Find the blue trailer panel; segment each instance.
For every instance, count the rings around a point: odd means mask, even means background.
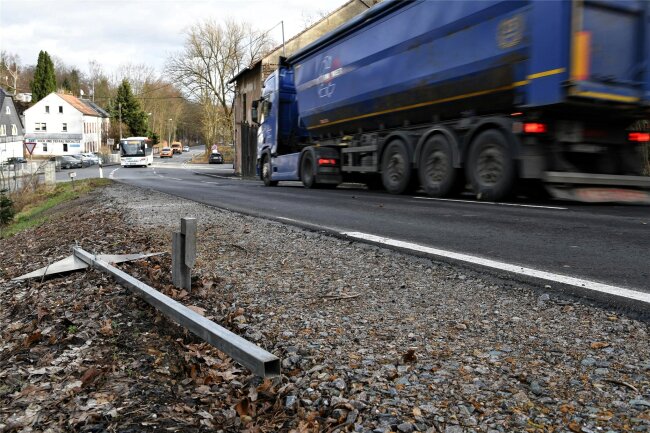
[[[597,2],[492,1],[387,1],[289,58],[296,72],[295,81],[301,120],[312,133],[350,131],[399,125],[407,117],[410,122],[429,121],[433,112],[442,118],[456,116],[468,108],[478,114],[509,109],[514,106],[530,107],[566,103],[573,97],[585,97],[633,103],[648,99],[647,66],[650,57],[642,32],[647,31],[648,3],[641,0]],[[576,55],[589,56],[591,61],[586,76],[571,82],[572,62]],[[588,52],[574,53],[576,32],[588,33],[591,37]]]

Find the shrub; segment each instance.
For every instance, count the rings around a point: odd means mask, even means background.
[[[0,227],[3,227],[9,224],[13,219],[15,215],[14,203],[5,193],[5,189],[0,192]]]

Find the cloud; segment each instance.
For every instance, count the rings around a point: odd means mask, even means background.
[[[306,2],[299,0],[109,0],[0,0],[0,49],[19,55],[24,65],[36,64],[39,50],[45,50],[52,55],[62,59],[65,64],[87,72],[89,59],[96,59],[109,74],[124,63],[148,64],[161,73],[168,55],[182,49],[185,30],[206,19],[247,21],[260,30],[267,30],[284,20],[286,39],[302,30],[305,16],[312,16],[339,8],[346,0],[321,0],[317,2]],[[281,41],[281,31],[279,25],[269,34],[277,41]]]

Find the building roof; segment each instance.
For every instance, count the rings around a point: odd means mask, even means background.
[[[2,107],[4,103],[4,101],[6,97],[10,97],[10,94],[7,92],[2,88],[0,88],[0,107]]]
[[[94,102],[88,99],[80,99],[81,103],[82,102],[94,110],[102,117],[106,118],[110,117],[109,113],[107,112]]]
[[[63,99],[71,105],[76,109],[85,115],[99,117],[101,117],[101,114],[78,98],[74,96],[69,94],[57,93],[57,95]]]

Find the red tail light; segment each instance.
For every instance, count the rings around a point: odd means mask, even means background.
[[[632,132],[628,134],[628,140],[634,142],[649,142],[650,140],[650,133],[642,132]]]
[[[318,165],[328,165],[332,166],[337,165],[337,163],[336,159],[325,158],[321,158],[319,159],[318,160]]]
[[[524,132],[528,134],[539,134],[546,133],[547,131],[547,125],[543,123],[524,123]]]

